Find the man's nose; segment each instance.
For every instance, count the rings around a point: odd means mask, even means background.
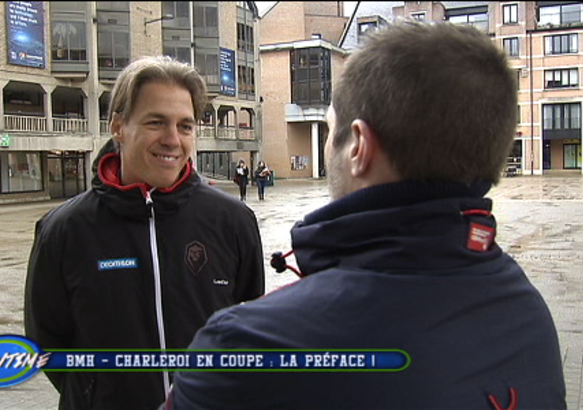
[[[171,123],[165,128],[163,137],[161,140],[162,144],[171,146],[175,146],[180,145],[180,141],[179,124],[175,123]]]

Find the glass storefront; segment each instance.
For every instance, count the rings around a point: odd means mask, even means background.
[[[4,152],[0,154],[0,193],[16,193],[42,191],[43,187],[41,160],[41,154],[38,152]]]
[[[50,152],[48,156],[49,193],[51,198],[68,198],[76,195],[86,190],[85,170],[85,154],[82,152]]]
[[[582,165],[581,156],[581,144],[563,144],[563,155],[564,169],[581,169]]]

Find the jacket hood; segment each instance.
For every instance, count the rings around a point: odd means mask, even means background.
[[[92,165],[93,176],[92,185],[95,190],[106,202],[113,211],[134,218],[149,218],[149,211],[146,205],[146,199],[150,193],[157,215],[171,214],[177,212],[182,204],[187,201],[192,192],[187,186],[201,183],[200,177],[194,171],[190,158],[177,182],[169,188],[155,188],[143,183],[139,183],[122,186],[120,177],[121,165],[121,159],[111,138],[101,149]]]
[[[363,189],[331,203],[309,214],[292,228],[292,244],[298,265],[304,275],[335,267],[359,268],[377,271],[402,271],[407,274],[428,270],[452,269],[487,261],[499,256],[502,250],[494,243],[496,223],[491,213],[492,203],[490,199],[481,197],[490,189],[489,183],[480,183],[469,186],[460,183],[407,181]],[[475,228],[485,234],[484,249],[475,250]]]

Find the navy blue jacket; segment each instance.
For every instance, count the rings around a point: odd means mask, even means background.
[[[299,267],[306,277],[258,300],[217,312],[197,334],[190,349],[270,348],[305,349],[403,349],[411,356],[411,364],[405,371],[394,373],[297,373],[177,372],[168,408],[179,409],[493,409],[488,396],[493,395],[504,409],[509,407],[511,388],[517,392],[517,409],[565,409],[565,389],[556,329],[545,302],[513,259],[502,251],[494,241],[495,221],[490,214],[491,200],[482,197],[489,187],[469,188],[460,184],[403,182],[364,189],[334,202],[308,215],[292,229],[292,242]]]

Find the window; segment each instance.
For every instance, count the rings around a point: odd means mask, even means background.
[[[5,193],[40,191],[43,187],[41,169],[41,162],[40,153],[20,152],[9,152],[5,153],[0,153],[0,173],[1,187],[0,192]]]
[[[189,18],[189,2],[181,1],[177,1],[173,2],[163,1],[162,4],[162,14],[165,15],[171,14],[175,19],[184,18]]]
[[[502,6],[503,14],[503,24],[513,24],[518,23],[518,16],[517,18],[518,10],[518,4],[512,4],[510,5],[504,5]]]
[[[474,14],[469,14],[453,15],[448,17],[448,21],[454,24],[471,25],[485,31],[488,30],[488,17],[487,13],[476,13]]]
[[[583,4],[565,4],[561,5],[544,6],[540,6],[539,11],[539,25],[558,25],[583,22],[581,19]]]
[[[195,56],[195,65],[205,80],[207,84],[219,85],[219,65],[218,50],[205,50],[197,49]]]
[[[191,49],[187,47],[176,47],[164,46],[163,53],[164,55],[169,56],[179,61],[189,64],[191,64]]]
[[[193,2],[194,8],[194,37],[218,37],[218,6],[198,5],[197,2]]]
[[[516,70],[516,76],[517,90],[520,90],[520,88],[521,74],[523,69],[520,69]]]
[[[77,61],[86,61],[86,47],[85,22],[74,22],[53,20],[51,23],[52,43],[52,60]]]
[[[292,103],[301,104],[327,105],[330,103],[331,81],[330,58],[330,50],[318,47],[316,48],[300,49],[291,51],[291,69],[292,91]]]
[[[563,144],[563,169],[582,169],[581,152],[581,144]]]
[[[520,124],[522,123],[521,119],[522,120],[521,116],[522,112],[521,107],[519,104],[517,107],[517,123]]]
[[[254,51],[254,38],[253,27],[242,23],[237,23],[237,38],[238,50],[253,53]]]
[[[378,28],[378,23],[375,21],[371,22],[369,22],[359,23],[358,26],[359,35],[362,34],[366,33],[369,30]]]
[[[503,39],[503,47],[508,56],[515,57],[519,56],[519,39],[515,37],[513,38],[509,38]]]
[[[255,94],[255,85],[254,68],[242,65],[238,65],[237,70],[238,68],[238,90],[240,94]]]
[[[577,53],[578,51],[578,38],[579,38],[577,33],[573,33],[570,34],[547,36],[544,37],[545,47],[545,54],[548,55],[556,54]]]
[[[579,103],[569,103],[565,104],[561,104],[543,105],[543,129],[546,130],[573,129],[581,129],[581,111]]]
[[[579,84],[579,80],[578,69],[561,69],[559,70],[545,70],[545,89],[556,88],[562,88],[577,87]]]
[[[98,59],[100,68],[122,69],[128,65],[130,57],[129,42],[129,33],[104,31],[98,33],[99,50]]]
[[[425,12],[420,12],[422,13],[411,13],[411,17],[413,20],[420,21],[425,21]]]
[[[120,70],[127,66],[130,60],[129,7],[129,2],[97,2],[98,38],[98,64],[100,69],[113,69]]]

